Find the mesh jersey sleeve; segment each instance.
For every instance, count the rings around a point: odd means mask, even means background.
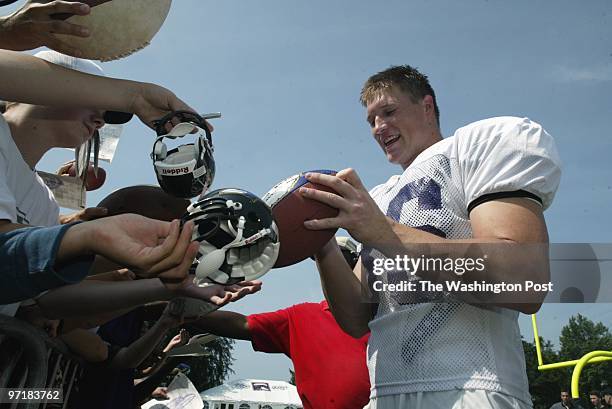
[[[251,315],[247,316],[247,320],[252,339],[253,350],[270,353],[283,353],[290,356],[290,340],[289,313],[288,309],[283,309],[277,311]]]
[[[537,123],[526,118],[502,117],[484,120],[469,125],[457,131],[457,155],[463,181],[464,191],[467,206],[485,195],[505,192],[524,191],[537,196],[546,210],[552,202],[560,181],[561,171],[560,159],[553,138]]]

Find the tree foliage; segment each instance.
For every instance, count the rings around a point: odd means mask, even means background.
[[[612,351],[612,335],[609,329],[601,322],[596,323],[579,314],[570,318],[569,323],[561,330],[560,342],[559,359],[564,361],[579,359],[587,353],[598,350]],[[581,374],[579,386],[582,394],[586,395],[591,390],[600,390],[602,381],[612,381],[612,364],[609,360],[608,362],[592,364],[585,366]]]
[[[601,323],[596,323],[579,314],[570,318],[569,323],[562,328],[559,340],[559,350],[555,351],[553,344],[549,341],[540,338],[543,360],[544,364],[565,361],[577,360],[587,353],[597,350],[612,351],[612,335],[607,327]],[[561,389],[570,390],[573,367],[543,371],[537,370],[538,366],[535,343],[523,341],[527,373],[530,390],[535,409],[548,409],[554,402],[558,402]],[[597,363],[585,366],[580,377],[579,389],[583,400],[588,401],[588,392],[592,390],[599,390],[602,382],[610,382],[612,378],[612,361],[601,363]]]
[[[561,388],[569,387],[569,381],[567,377],[567,371],[551,370],[539,372],[535,342],[532,343],[523,341],[523,348],[525,355],[526,367],[529,384],[529,388],[533,403],[535,409],[549,409],[552,404],[559,401],[560,392]],[[543,359],[544,363],[558,362],[558,354],[554,351],[552,343],[540,337]]]
[[[208,356],[194,357],[185,357],[183,362],[191,366],[191,371],[188,376],[197,390],[202,391],[223,384],[230,374],[234,373],[231,367],[234,360],[232,353],[235,341],[227,338],[219,338],[206,345],[206,349],[211,354]]]

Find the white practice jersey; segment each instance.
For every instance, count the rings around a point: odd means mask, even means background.
[[[370,324],[371,333],[368,349],[368,363],[372,388],[372,397],[423,391],[439,391],[457,389],[476,389],[500,392],[530,403],[524,358],[516,311],[492,307],[485,309],[462,303],[427,302],[427,294],[416,292],[379,293],[379,305],[376,317]],[[387,182],[374,188],[370,193],[383,212],[395,221],[450,239],[472,238],[468,207],[486,198],[516,196],[525,196],[540,201],[545,209],[551,204],[560,180],[560,163],[553,139],[540,125],[526,118],[500,117],[476,122],[459,129],[455,133],[422,152],[402,174],[391,177]],[[373,258],[384,257],[379,251],[364,246],[361,255],[366,270],[372,271]],[[406,272],[389,271],[374,279],[391,283],[406,279]]]
[[[0,116],[0,219],[8,220],[13,223],[17,223],[36,226],[51,226],[59,224],[59,207],[51,191],[36,172],[30,168],[23,158],[12,138],[9,127],[1,114]]]
[[[37,226],[51,226],[59,224],[59,207],[51,191],[36,172],[30,168],[23,158],[11,135],[9,126],[2,115],[0,115],[0,220],[6,220],[15,223]],[[0,313],[11,316],[16,313],[19,303],[0,305]]]

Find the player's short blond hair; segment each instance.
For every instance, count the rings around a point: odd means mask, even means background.
[[[440,115],[434,91],[429,82],[428,77],[409,65],[404,65],[400,66],[392,66],[369,77],[362,88],[360,95],[360,101],[363,106],[366,106],[373,101],[378,98],[387,90],[394,88],[398,89],[410,96],[411,100],[415,103],[423,99],[426,95],[430,95],[433,99],[436,118],[439,126],[440,120]]]

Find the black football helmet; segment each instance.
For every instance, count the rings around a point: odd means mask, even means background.
[[[275,264],[280,248],[277,226],[274,221],[270,207],[252,193],[239,189],[226,188],[213,191],[205,195],[195,203],[191,204],[182,219],[183,223],[193,219],[195,226],[192,239],[200,243],[200,248],[192,266],[192,271],[195,275],[194,282],[198,285],[205,285],[211,283],[227,285],[246,280],[253,280],[263,275]]]
[[[215,171],[215,164],[213,156],[213,146],[211,133],[202,117],[194,113],[186,111],[175,111],[158,120],[155,124],[158,137],[155,142],[151,156],[158,181],[163,190],[174,196],[182,198],[193,198],[207,191],[213,182]],[[164,138],[174,139],[187,136],[194,132],[197,140],[193,143],[181,145],[169,151],[163,141]],[[175,117],[182,121],[167,134],[164,127],[171,119]]]

